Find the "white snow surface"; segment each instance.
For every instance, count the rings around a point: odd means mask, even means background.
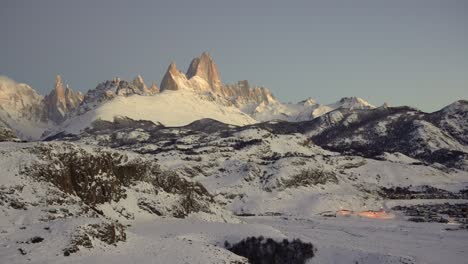
[[[345,209],[358,211],[388,208],[388,202],[374,194],[379,186],[412,186],[427,185],[456,190],[468,185],[468,172],[453,170],[444,171],[435,167],[412,164],[414,160],[401,154],[384,154],[385,160],[375,160],[352,156],[344,156],[324,150],[312,144],[302,135],[274,135],[264,130],[254,128],[235,133],[232,137],[222,138],[212,135],[207,139],[210,145],[195,147],[201,140],[195,135],[181,135],[174,150],[150,155],[146,158],[156,158],[163,168],[175,171],[202,183],[214,197],[216,203],[235,213],[252,213],[258,216],[236,218],[215,207],[215,215],[196,213],[185,219],[155,216],[141,211],[136,205],[137,198],[151,196],[143,183],[127,189],[127,198],[111,204],[104,204],[98,207],[110,219],[116,219],[127,225],[127,242],[120,242],[115,246],[104,245],[98,241],[93,241],[94,249],[84,248],[68,257],[64,257],[61,248],[68,243],[73,230],[84,224],[95,223],[98,219],[79,216],[71,218],[41,221],[48,209],[41,202],[41,196],[50,195],[40,182],[32,181],[21,174],[21,168],[42,159],[27,149],[39,143],[0,143],[0,188],[16,188],[24,185],[19,194],[22,200],[40,205],[28,206],[28,210],[19,210],[0,205],[0,262],[5,263],[152,263],[226,263],[237,261],[246,263],[244,259],[224,249],[224,240],[234,243],[248,236],[260,236],[271,237],[277,240],[299,238],[314,245],[318,250],[316,256],[306,263],[462,263],[468,256],[465,246],[468,236],[466,231],[446,231],[447,224],[423,223],[412,223],[404,220],[402,216],[396,213],[396,218],[387,220],[367,219],[356,216],[331,218],[322,217],[321,213]],[[311,167],[335,173],[338,182],[283,188],[284,181]],[[228,145],[236,140],[248,142],[256,139],[260,142],[238,150],[231,149]],[[158,194],[160,203],[172,204],[175,200],[172,195]],[[35,244],[22,243],[36,235],[46,238],[43,242]],[[148,136],[137,129],[135,136],[143,140]],[[135,216],[135,220],[123,219],[121,215],[130,213]],[[82,148],[92,151],[95,147],[79,144]],[[187,172],[196,168],[199,173],[191,176]],[[196,154],[184,154],[186,149],[192,149]],[[17,249],[22,248],[28,253],[22,256]],[[73,205],[65,207],[71,212],[76,212]],[[151,148],[151,145],[135,145],[139,148]],[[391,201],[393,206],[407,202]],[[277,212],[282,216],[267,216]],[[95,145],[91,139],[87,139],[90,145]],[[138,155],[128,151],[128,155]],[[60,146],[61,142],[51,143]]]
[[[247,105],[240,108],[241,110],[250,115],[256,120],[261,122],[273,120],[283,120],[293,122],[305,121],[313,119],[340,108],[351,109],[351,110],[358,109],[372,109],[376,107],[361,98],[355,97],[345,97],[334,103],[326,105],[320,104],[311,98],[297,103],[282,103],[276,100],[274,100],[268,104],[264,103],[257,105]]]
[[[203,96],[192,91],[186,90],[180,90],[176,91],[164,91],[163,93],[152,96],[146,96],[134,95],[127,97],[120,96],[116,97],[110,101],[105,102],[96,108],[84,113],[71,117],[55,131],[64,131],[77,134],[85,128],[90,127],[92,122],[99,119],[103,120],[112,121],[115,116],[125,116],[137,120],[148,120],[157,123],[161,123],[166,126],[182,126],[203,118],[209,118],[217,120],[224,123],[235,125],[245,125],[255,123],[255,120],[235,107],[222,105],[203,97]]]

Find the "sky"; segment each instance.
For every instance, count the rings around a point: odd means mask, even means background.
[[[331,103],[345,96],[359,96],[376,105],[387,102],[391,105],[410,105],[429,112],[434,111],[456,100],[468,98],[468,0],[322,0],[294,1],[260,0],[160,1],[82,0],[78,1],[64,0],[0,0],[0,74],[30,85],[42,94],[48,93],[54,85],[55,75],[60,73],[64,82],[81,91],[95,88],[98,83],[116,76],[130,80],[140,73],[149,85],[153,80],[159,84],[169,64],[174,60],[180,70],[185,72],[192,58],[199,56],[204,51],[208,51],[217,64],[223,83],[231,83],[246,79],[253,84],[268,87],[281,102],[295,102],[311,97],[322,103]]]

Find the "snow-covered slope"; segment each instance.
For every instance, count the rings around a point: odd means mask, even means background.
[[[337,110],[311,121],[308,134],[316,144],[328,149],[341,152],[356,153],[367,156],[375,157],[385,152],[399,152],[431,163],[436,162],[467,169],[468,148],[463,136],[468,133],[468,128],[463,121],[450,122],[454,120],[462,120],[467,113],[467,109],[450,114],[450,119],[440,117],[440,112],[429,114],[406,107],[387,107],[370,110],[363,110],[351,111],[344,109]]]
[[[245,125],[255,123],[256,121],[233,106],[220,105],[208,97],[199,94],[188,90],[170,91],[169,90],[153,96],[145,96],[133,95],[128,97],[120,96],[101,104],[97,107],[86,112],[78,114],[64,122],[55,132],[65,131],[67,133],[73,133],[77,134],[85,128],[91,126],[92,122],[99,119],[106,120],[113,120],[115,116],[123,116],[138,120],[147,120],[163,124],[167,126],[179,126],[186,125],[194,121],[205,118],[211,118],[226,123],[236,125]]]
[[[125,124],[119,120],[120,125],[108,130],[111,124],[95,126],[78,136],[68,136],[61,139],[78,140],[84,143],[101,145],[156,156],[160,163],[169,169],[201,182],[234,212],[239,214],[250,213],[262,214],[274,212],[308,216],[329,210],[338,210],[342,207],[357,210],[366,206],[377,209],[383,205],[378,191],[379,187],[444,184],[455,184],[464,178],[468,181],[467,171],[459,171],[447,172],[442,168],[427,166],[416,160],[401,154],[385,154],[377,160],[354,156],[347,156],[325,150],[316,145],[304,134],[300,134],[296,131],[286,132],[274,126],[255,125],[244,127],[236,127],[222,126],[213,120],[204,120],[202,127],[194,124],[178,128],[166,128],[159,126],[142,126],[136,121],[126,120]],[[215,131],[210,130],[213,126],[218,127]]]
[[[306,121],[311,120],[322,115],[337,109],[348,109],[352,110],[365,109],[372,109],[376,107],[361,98],[355,97],[346,97],[339,100],[338,102],[326,105],[320,104],[311,98],[297,103],[282,103],[276,100],[268,102],[263,102],[258,104],[250,105],[246,107],[241,107],[242,110],[261,122],[273,120],[281,120],[293,122]]]
[[[29,257],[31,263],[100,262],[125,263],[132,259],[144,263],[247,263],[245,259],[226,250],[223,241],[236,242],[248,236],[266,236],[277,240],[298,238],[311,243],[319,250],[309,263],[411,263],[439,263],[443,260],[456,263],[467,257],[462,245],[468,234],[463,230],[447,232],[446,228],[459,226],[440,223],[410,223],[404,215],[393,209],[395,205],[419,204],[417,200],[392,200],[387,191],[397,188],[429,189],[425,203],[448,205],[468,203],[462,190],[468,185],[468,172],[438,164],[426,164],[400,153],[384,153],[378,160],[328,151],[314,144],[306,134],[315,121],[292,123],[277,121],[238,127],[207,119],[197,121],[182,127],[166,127],[146,121],[138,121],[117,117],[114,122],[100,120],[78,135],[57,135],[53,143],[0,143],[0,166],[2,173],[0,180],[0,227],[3,232],[0,238],[0,259],[12,263],[22,263]],[[365,219],[366,215],[385,208],[386,219]],[[344,118],[337,118],[335,124],[358,119],[348,118],[343,114]],[[441,237],[446,247],[438,247]],[[36,235],[44,240],[36,243]],[[430,254],[421,248],[430,249]]]
[[[332,109],[337,109],[342,108],[354,110],[357,109],[372,109],[376,107],[373,105],[361,98],[355,97],[344,97],[337,102],[332,104],[326,105]]]
[[[431,120],[439,126],[442,127],[449,132],[452,136],[456,138],[465,144],[468,144],[468,100],[460,100],[451,104],[436,112],[431,114]]]
[[[37,263],[50,263],[83,250],[94,248],[100,250],[108,250],[128,239],[130,244],[135,237],[126,235],[126,225],[139,221],[155,222],[164,218],[202,220],[208,222],[238,223],[240,221],[214,201],[204,187],[198,183],[189,181],[170,171],[161,170],[158,164],[151,158],[133,153],[64,142],[56,143],[2,143],[0,145],[0,227],[2,231],[0,238],[0,263],[24,263],[26,258]],[[226,251],[227,257],[236,257]]]

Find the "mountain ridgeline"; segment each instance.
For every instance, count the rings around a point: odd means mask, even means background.
[[[281,103],[266,87],[252,86],[245,80],[232,84],[223,84],[216,65],[206,52],[191,61],[186,73],[180,72],[174,62],[170,64],[159,86],[153,81],[150,86],[139,74],[134,80],[110,79],[83,94],[72,90],[58,75],[52,92],[43,97],[29,86],[0,76],[0,201],[1,222],[0,262],[5,263],[111,263],[138,260],[145,263],[305,263],[312,257],[318,263],[463,263],[467,237],[468,159],[468,100],[459,100],[431,114],[408,106],[391,107],[386,104],[377,107],[358,97],[345,97],[332,104],[321,104],[310,98],[294,103]],[[438,246],[443,239],[445,247]]]
[[[80,135],[91,128],[97,120],[112,121],[116,116],[129,118],[131,120],[144,120],[167,127],[196,126],[197,120],[208,119],[216,120],[220,124],[209,122],[206,133],[215,133],[224,126],[235,130],[253,126],[269,130],[277,134],[301,133],[307,136],[316,144],[326,149],[339,152],[356,154],[375,158],[386,152],[399,152],[426,162],[448,164],[453,167],[464,168],[467,155],[467,132],[468,108],[466,100],[460,100],[434,113],[425,113],[410,107],[390,107],[386,104],[378,108],[358,97],[345,97],[334,103],[323,105],[310,98],[297,103],[283,103],[277,100],[266,87],[252,86],[245,80],[232,84],[223,84],[217,66],[208,53],[205,52],[192,60],[186,73],[179,71],[175,63],[171,63],[163,77],[159,87],[154,81],[149,87],[140,74],[132,81],[127,81],[116,78],[101,83],[86,93],[74,92],[68,85],[64,85],[61,77],[57,74],[55,88],[44,98],[28,85],[18,83],[7,78],[0,79],[0,140],[34,140],[59,137],[63,135]],[[198,128],[206,127],[206,122]]]

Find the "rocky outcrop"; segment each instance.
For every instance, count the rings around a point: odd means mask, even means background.
[[[222,94],[238,107],[241,107],[247,104],[268,104],[272,102],[277,101],[276,100],[272,93],[268,89],[264,87],[251,87],[246,79],[242,81],[238,81],[237,84],[231,85],[226,85],[222,87]]]
[[[152,84],[150,90],[150,94],[152,94],[152,95],[160,93],[160,90],[155,82],[152,82]]]
[[[64,87],[61,76],[57,74],[55,88],[44,99],[44,103],[47,111],[47,115],[48,119],[58,124],[62,123],[68,116],[69,114],[77,109],[83,100],[83,96],[80,92],[76,93],[67,85],[65,89]]]
[[[83,100],[82,107],[79,111],[86,111],[90,108],[100,103],[111,99],[116,96],[115,92],[117,88],[117,86],[120,81],[117,77],[112,80],[108,80],[97,85],[95,89],[90,89],[85,95]]]
[[[0,116],[4,115],[13,120],[22,119],[33,121],[46,121],[46,115],[42,103],[43,97],[38,94],[33,88],[26,84],[22,83],[18,83],[13,80],[3,76],[0,76]]]
[[[89,249],[94,247],[94,243],[98,241],[102,242],[108,245],[116,246],[118,242],[125,242],[126,238],[125,227],[121,224],[117,222],[113,222],[103,221],[103,222],[94,224],[90,224],[81,226],[73,233],[73,236],[69,246],[63,249],[64,256],[70,256],[70,254],[78,252],[81,248],[85,248]]]
[[[201,56],[193,59],[191,62],[186,75],[189,80],[196,76],[204,80],[208,83],[210,90],[216,93],[220,93],[222,85],[217,68],[217,66],[207,52],[203,52]]]
[[[0,137],[4,140],[9,140],[7,141],[22,139],[22,140],[37,139],[48,125],[47,122],[47,113],[43,101],[43,97],[27,84],[18,83],[8,77],[0,76]]]
[[[451,104],[438,111],[431,114],[431,121],[436,124],[440,127],[444,128],[449,134],[464,144],[468,146],[468,100],[459,100]]]
[[[161,83],[161,91],[168,90],[175,90],[186,89],[198,92],[212,94],[218,100],[220,100],[229,105],[234,105],[240,108],[248,106],[252,109],[252,105],[267,104],[277,101],[270,91],[264,87],[251,87],[246,80],[240,81],[236,84],[230,85],[226,85],[222,84],[217,67],[213,60],[208,53],[204,52],[198,57],[192,60],[186,74],[184,74],[177,69],[175,63],[171,63],[166,72]]]
[[[138,89],[140,94],[150,94],[150,91],[144,81],[142,76],[141,75],[137,75],[135,79],[133,80],[132,84]]]
[[[79,92],[74,93],[72,89],[67,85],[65,91],[65,98],[66,106],[68,111],[72,111],[79,107],[83,99],[83,97],[82,93],[78,91]]]
[[[48,118],[56,123],[61,123],[66,117],[67,107],[65,99],[65,90],[63,86],[62,80],[60,75],[56,75],[56,81],[55,88],[46,96],[44,100],[47,110]]]
[[[357,109],[371,109],[376,108],[375,106],[369,103],[363,99],[358,97],[342,97],[338,102],[328,105],[330,107],[334,109],[342,108],[354,110]]]
[[[178,90],[184,87],[187,80],[186,76],[178,70],[176,65],[173,61],[169,66],[161,82],[161,91],[170,90]]]
[[[19,140],[14,132],[9,128],[7,124],[0,119],[0,142],[5,141],[19,141]]]
[[[116,78],[101,83],[94,89],[88,91],[84,97],[80,112],[85,112],[101,103],[112,99],[117,96],[129,96],[137,94],[138,95],[148,95],[156,93],[156,89],[159,93],[159,89],[152,87],[155,91],[149,90],[140,74],[131,82],[129,82],[116,77]]]
[[[136,94],[140,95],[144,95],[145,93],[138,87],[133,84],[135,83],[131,83],[123,80],[120,80],[116,85],[116,95],[123,96],[128,96]]]
[[[154,95],[160,93],[160,89],[159,88],[155,82],[152,82],[151,86],[149,89],[148,87],[144,81],[142,76],[141,75],[137,75],[137,77],[133,80],[132,84],[138,89],[137,94],[144,95]]]

